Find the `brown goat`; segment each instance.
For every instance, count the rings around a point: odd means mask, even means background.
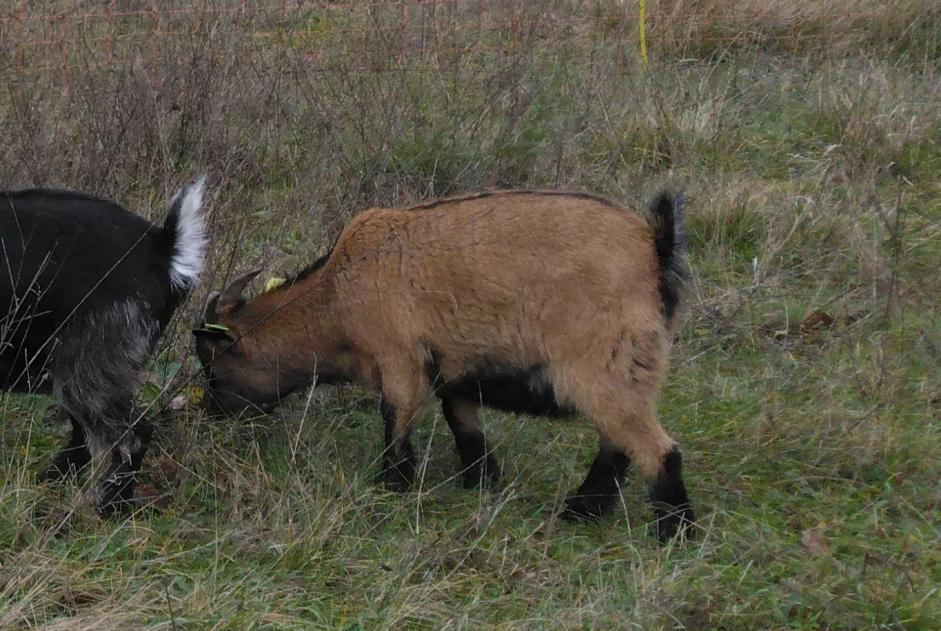
[[[484,440],[477,412],[481,405],[528,414],[558,416],[579,412],[593,421],[600,435],[600,450],[583,485],[567,500],[566,517],[593,518],[613,508],[630,457],[649,482],[661,540],[694,522],[682,479],[680,451],[655,418],[655,405],[677,322],[678,293],[684,271],[678,198],[661,193],[645,219],[604,198],[581,193],[501,191],[448,199],[402,209],[370,209],[357,215],[344,230],[331,252],[285,284],[245,302],[240,295],[255,273],[244,275],[208,304],[206,328],[196,330],[198,351],[215,405],[231,413],[252,406],[265,409],[290,393],[311,384],[350,381],[381,393],[381,411],[386,425],[385,477],[394,485],[412,482],[415,457],[409,439],[411,426],[432,394],[440,397],[462,461],[465,487],[496,480],[500,471]]]

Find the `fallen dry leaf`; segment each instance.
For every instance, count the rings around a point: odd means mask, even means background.
[[[170,457],[165,454],[160,454],[157,459],[157,466],[160,476],[160,481],[168,488],[175,487],[179,479],[179,465]]]
[[[801,543],[806,550],[811,554],[815,556],[819,556],[829,553],[829,542],[822,532],[816,528],[810,528],[803,531],[801,538]]]
[[[154,485],[142,484],[135,489],[135,497],[140,505],[155,508],[161,511],[166,511],[170,505],[171,496]]]
[[[809,335],[830,327],[834,324],[835,318],[826,312],[821,310],[815,310],[805,317],[800,326],[800,331],[802,335]]]

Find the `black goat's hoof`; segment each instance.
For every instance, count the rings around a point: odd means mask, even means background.
[[[38,483],[60,483],[69,481],[75,479],[80,471],[85,467],[89,459],[81,456],[77,457],[70,454],[68,450],[61,452],[53,459],[52,463],[37,476]]]
[[[134,499],[134,492],[136,481],[127,480],[118,482],[108,481],[101,486],[97,494],[99,515],[105,518],[116,519],[128,515],[137,505]]]
[[[130,514],[135,505],[132,499],[121,499],[119,500],[113,500],[99,503],[98,508],[98,512],[101,517],[107,519],[119,519]]]
[[[68,466],[64,470],[54,463],[38,474],[37,478],[37,482],[41,484],[52,484],[63,483],[75,478],[77,475],[77,471],[74,467]]]

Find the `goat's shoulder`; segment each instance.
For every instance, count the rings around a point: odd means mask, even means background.
[[[343,257],[356,256],[361,256],[371,252],[377,252],[385,249],[388,243],[389,238],[402,230],[408,222],[408,212],[401,209],[373,207],[362,211],[353,217],[343,231],[334,247],[334,251]]]

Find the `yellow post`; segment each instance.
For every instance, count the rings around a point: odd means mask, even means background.
[[[646,70],[648,63],[648,57],[646,41],[646,0],[638,0],[638,18],[639,40],[639,49],[642,67]]]

